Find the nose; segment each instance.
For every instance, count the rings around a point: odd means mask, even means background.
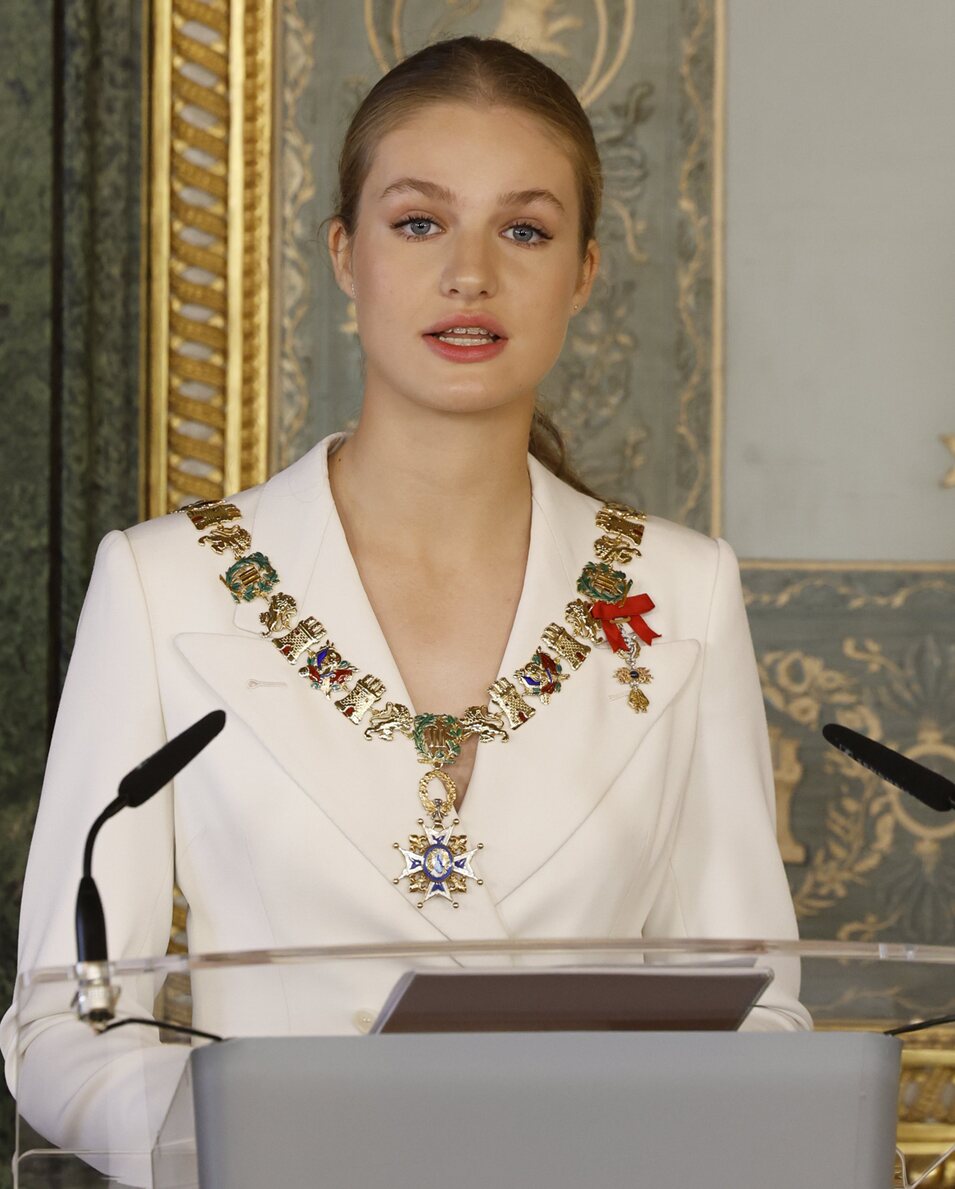
[[[442,293],[447,296],[456,296],[469,302],[478,297],[489,297],[497,292],[496,270],[493,260],[493,249],[485,237],[478,233],[468,234],[459,233],[455,238],[442,274]]]

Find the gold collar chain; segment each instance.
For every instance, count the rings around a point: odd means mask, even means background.
[[[298,618],[297,600],[279,589],[280,577],[265,554],[253,551],[250,533],[240,524],[241,510],[225,500],[200,500],[181,509],[202,533],[198,540],[220,555],[230,550],[235,560],[220,578],[237,604],[263,598],[268,606],[259,616],[264,636],[313,688],[322,692],[348,721],[356,725],[370,712],[364,738],[391,741],[397,733],[413,742],[419,762],[432,768],[418,782],[418,797],[428,817],[417,820],[424,833],[410,834],[408,849],[395,844],[406,864],[393,883],[406,879],[419,909],[434,896],[459,906],[454,896],[468,892],[468,879],[482,885],[471,866],[472,858],[484,844],[469,849],[466,835],[452,833],[459,820],[454,814],[457,789],[446,768],[454,766],[465,740],[475,734],[481,743],[509,740],[508,728],[516,731],[537,713],[528,697],[546,706],[585,661],[593,645],[609,644],[615,653],[626,653],[626,663],[614,676],[629,687],[628,704],[637,714],[647,711],[649,702],[643,687],[652,680],[649,670],[636,664],[643,642],[649,645],[656,636],[641,616],[655,606],[646,594],[629,597],[632,583],[624,571],[612,568],[639,557],[646,516],[626,505],[608,501],[596,512],[595,560],[584,565],[576,585],[579,597],[565,606],[565,627],[553,622],[544,627],[538,647],[529,661],[510,678],[502,675],[487,688],[490,705],[468,707],[461,716],[429,713],[413,715],[407,705],[386,700],[380,709],[373,709],[386,695],[385,683],[370,673],[363,674],[336,649],[322,623],[311,615]],[[436,780],[442,788],[437,798],[429,791]]]

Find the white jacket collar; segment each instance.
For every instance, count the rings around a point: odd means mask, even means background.
[[[660,641],[645,655],[653,673],[650,712],[637,716],[626,706],[626,689],[612,677],[621,661],[602,647],[568,681],[565,689],[506,741],[480,745],[462,814],[462,831],[487,846],[478,858],[485,886],[471,889],[456,912],[443,902],[419,914],[407,892],[395,890],[417,914],[448,938],[505,936],[506,931],[495,906],[540,869],[591,813],[685,683],[700,650],[696,641]],[[313,801],[339,827],[368,863],[391,883],[401,868],[393,842],[404,844],[420,813],[414,788],[423,771],[408,741],[365,741],[360,725],[350,724],[262,638],[258,615],[265,605],[260,600],[237,606],[234,622],[241,634],[179,636],[177,647]],[[341,435],[333,435],[263,486],[250,528],[254,550],[265,553],[281,576],[280,588],[297,599],[299,616],[318,617],[345,658],[384,681],[388,700],[411,703],[364,591],[331,496],[326,465],[329,448]],[[500,672],[508,677],[529,661],[548,622],[561,623],[582,565],[593,557],[595,501],[574,491],[529,457],[533,501],[530,545],[524,585]],[[249,681],[262,673],[286,685],[256,689]]]

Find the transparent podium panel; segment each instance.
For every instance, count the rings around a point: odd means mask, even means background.
[[[401,1188],[439,1175],[457,1188],[535,1183],[552,1158],[549,1187],[690,1183],[700,1160],[709,1189],[766,1184],[912,1185],[955,1141],[955,1031],[950,1023],[889,1038],[892,1029],[955,1013],[955,949],[898,944],[607,939],[360,946],[176,956],[25,972],[18,981],[15,1184],[23,1189],[103,1185],[242,1189],[254,1184]],[[735,1032],[732,1000],[755,973],[770,979]],[[955,1185],[955,1173],[940,1165],[925,1186]],[[413,973],[420,997],[394,995]],[[642,1173],[627,1173],[638,1152]]]

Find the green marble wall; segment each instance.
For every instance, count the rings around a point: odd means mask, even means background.
[[[106,531],[138,519],[138,356],[141,24],[138,5],[110,0],[6,0],[0,48],[0,135],[4,164],[0,177],[0,483],[5,513],[0,519],[3,579],[0,585],[0,836],[0,998],[5,1006],[12,994],[21,881],[52,722],[96,545]],[[13,1147],[11,1099],[4,1094],[0,1119],[0,1187],[9,1183],[9,1157]]]

